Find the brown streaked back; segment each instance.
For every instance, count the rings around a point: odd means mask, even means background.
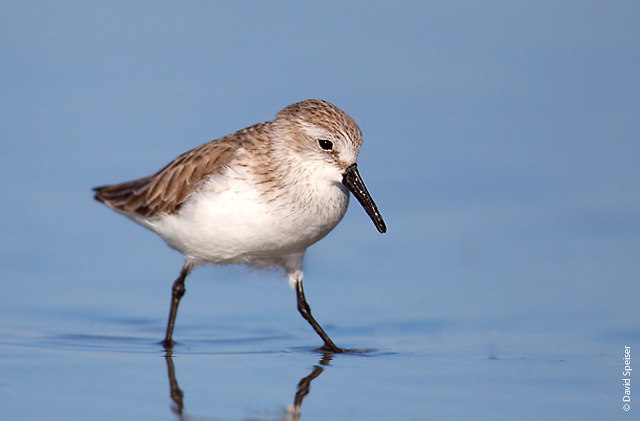
[[[94,188],[96,200],[106,204],[116,210],[126,213],[133,213],[146,218],[157,216],[165,213],[176,214],[189,195],[199,188],[201,184],[208,176],[219,172],[231,161],[238,150],[242,145],[242,140],[246,138],[247,131],[254,132],[252,138],[259,137],[266,132],[266,123],[260,123],[225,137],[206,143],[180,155],[169,164],[153,175],[120,184],[103,186]]]

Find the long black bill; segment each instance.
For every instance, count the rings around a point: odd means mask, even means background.
[[[353,164],[348,167],[343,174],[342,182],[353,194],[365,210],[380,233],[385,233],[387,229],[383,219],[376,205],[368,191],[357,169],[357,165]]]

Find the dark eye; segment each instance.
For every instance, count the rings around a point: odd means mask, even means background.
[[[319,139],[318,142],[321,148],[325,150],[332,150],[333,146],[333,144],[330,140],[324,139]]]

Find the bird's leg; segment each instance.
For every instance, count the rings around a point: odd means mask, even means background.
[[[324,342],[324,344],[321,348],[323,351],[335,353],[345,352],[342,349],[336,346],[319,324],[312,316],[310,307],[306,300],[303,289],[302,280],[300,276],[296,280],[295,286],[297,298],[297,306],[298,310],[304,319],[308,321],[309,323]]]
[[[185,282],[186,276],[190,273],[192,266],[187,262],[183,267],[178,278],[173,282],[171,304],[168,321],[165,338],[161,343],[168,352],[172,349],[174,342],[172,339],[172,335],[179,304],[182,297],[186,293]]]

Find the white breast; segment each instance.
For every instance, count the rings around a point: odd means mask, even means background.
[[[306,177],[296,179],[294,191],[272,191],[265,193],[258,189],[265,186],[257,184],[250,174],[239,172],[237,168],[211,178],[201,189],[190,196],[177,215],[166,215],[146,221],[137,221],[161,236],[173,248],[199,263],[228,264],[245,264],[270,267],[281,266],[283,256],[305,253],[306,248],[323,238],[336,226],[345,214],[349,199],[349,191],[341,184]]]

